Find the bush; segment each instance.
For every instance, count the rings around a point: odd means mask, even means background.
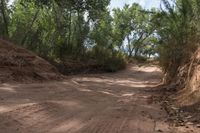
[[[104,63],[104,66],[103,67],[105,71],[110,72],[115,72],[119,70],[125,69],[126,67],[126,61],[124,57],[123,56],[119,54],[120,55],[116,55],[112,57],[107,58]]]
[[[88,52],[90,56],[92,56],[93,59],[97,61],[98,66],[101,66],[102,71],[111,72],[116,72],[116,71],[124,69],[126,66],[126,59],[124,55],[124,54],[118,51],[114,51],[110,49],[98,46],[96,46],[89,52]]]
[[[57,67],[57,68],[62,74],[67,75],[85,73],[94,73],[111,72],[115,72],[126,68],[126,59],[123,54],[117,51],[112,51],[108,49],[94,49],[90,51],[87,51],[84,56],[77,57],[69,56],[65,57],[65,59],[61,61],[55,61],[51,59],[48,60],[53,64],[53,65]]]
[[[137,56],[133,58],[136,58],[134,59],[141,63],[146,62],[147,61],[147,57],[141,56]]]

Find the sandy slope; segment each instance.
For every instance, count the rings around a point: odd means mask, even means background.
[[[167,116],[158,104],[154,104],[152,101],[152,97],[155,93],[154,91],[156,86],[160,81],[162,75],[159,69],[155,67],[142,67],[130,66],[127,70],[114,74],[104,74],[85,76],[75,76],[60,82],[50,82],[30,84],[2,84],[0,87],[0,133],[154,133],[158,132],[171,133],[188,133],[192,132],[200,133],[196,129],[188,128],[174,128],[165,122]]]
[[[50,63],[39,57],[33,53],[25,49],[6,41],[0,39],[0,83],[13,82],[24,82],[28,83],[38,81],[45,81],[54,79],[57,80],[61,78],[61,76],[54,66],[53,67]]]

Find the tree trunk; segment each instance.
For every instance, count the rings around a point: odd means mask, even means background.
[[[71,43],[71,38],[72,30],[71,32],[72,27],[71,29],[72,25],[72,13],[70,9],[69,22],[69,34],[67,44],[69,47],[71,52],[72,51],[72,47],[73,47]]]
[[[128,58],[131,58],[132,54],[131,49],[131,42],[128,34],[127,38],[128,44]]]
[[[41,9],[38,9],[35,14],[29,27],[28,31],[26,32],[24,37],[21,42],[21,44],[23,47],[27,39],[29,32],[31,31],[34,24],[39,14],[40,10]]]
[[[81,35],[77,38],[78,42],[77,40],[78,46],[78,52],[77,50],[78,53],[76,54],[81,54],[82,56],[83,52],[83,46],[81,38],[82,40],[82,31],[81,27],[82,29],[81,24],[81,17],[80,19],[81,15],[80,17],[80,12],[78,9],[77,13],[78,17],[77,15],[78,19],[78,25],[79,35]]]
[[[8,20],[6,14],[6,8],[5,10],[6,7],[5,0],[1,0],[1,10],[3,18],[4,25],[3,38],[7,38],[9,36],[8,25]]]
[[[139,48],[137,47],[136,46],[135,51],[134,57],[137,57],[138,55]]]

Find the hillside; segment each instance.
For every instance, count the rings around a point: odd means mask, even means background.
[[[199,83],[200,77],[200,63],[199,65],[200,59],[200,49],[197,49],[192,56],[190,60],[186,63],[179,67],[178,72],[178,73],[174,79],[173,77],[171,84],[166,87],[167,88],[163,87],[168,91],[164,91],[164,95],[162,97],[163,101],[163,105],[169,115],[169,118],[177,124],[183,126],[188,124],[193,125],[197,124],[198,129],[200,127],[199,122],[200,124],[200,111],[199,113],[200,107],[200,81]]]
[[[199,83],[200,77],[200,63],[199,65],[200,59],[200,49],[198,49],[194,54],[191,59],[189,63],[181,67],[180,66],[178,77],[178,82],[177,82],[179,86],[178,87],[179,92],[178,95],[178,101],[181,105],[186,106],[195,104],[199,102],[200,100],[200,81]]]
[[[39,57],[25,49],[12,44],[6,41],[0,39],[0,82],[26,82],[39,81],[55,79],[59,79],[60,75],[54,66],[53,66],[43,59]]]

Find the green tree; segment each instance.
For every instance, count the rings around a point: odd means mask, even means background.
[[[170,79],[176,75],[179,67],[189,61],[189,60],[191,56],[198,46],[199,42],[199,31],[198,33],[199,27],[199,1],[197,0],[192,1],[186,0],[177,0],[173,5],[168,2],[167,0],[163,0],[163,2],[165,6],[165,10],[163,10],[159,12],[155,16],[155,25],[157,25],[157,32],[159,36],[159,50],[160,62],[163,69],[167,76],[167,81],[171,81]]]
[[[116,37],[117,42],[119,43],[118,45],[119,47],[123,46],[123,43],[125,39],[127,42],[127,47],[124,49],[127,49],[129,58],[133,56],[133,52],[135,57],[139,55],[140,49],[142,49],[144,45],[143,43],[154,31],[150,21],[152,16],[147,12],[139,5],[138,4],[134,4],[130,6],[129,5],[125,5],[123,9],[114,9],[114,29]]]
[[[9,15],[8,4],[8,0],[0,0],[0,28],[1,26],[0,33],[0,37],[4,38],[8,38],[9,34],[9,28],[8,30],[9,24]]]

